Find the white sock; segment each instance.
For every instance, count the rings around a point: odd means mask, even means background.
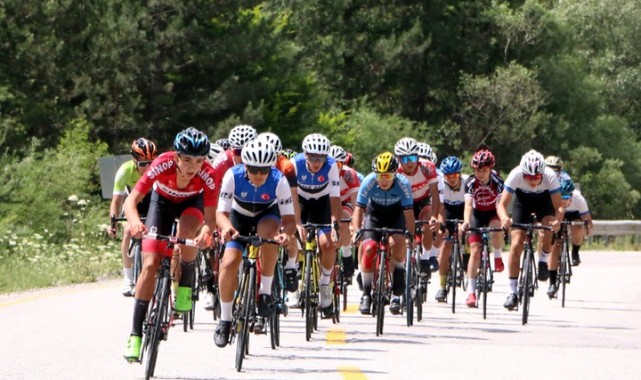
[[[433,246],[430,251],[429,255],[430,259],[432,257],[437,257],[438,255],[438,250],[439,252],[438,248],[437,248]]]
[[[320,285],[328,285],[330,281],[330,277],[332,273],[333,268],[331,269],[325,269],[323,266],[322,268],[322,275],[320,281]]]
[[[419,258],[421,260],[427,260],[430,258],[431,248],[426,248],[424,245],[423,248],[421,251]]]
[[[469,278],[468,281],[468,294],[470,294],[475,293],[477,285],[477,278]]]
[[[495,248],[494,251],[494,255],[495,259],[500,258],[501,258],[502,250],[501,248]]]
[[[124,278],[126,283],[133,284],[133,268],[123,268]]]
[[[221,302],[221,321],[231,321],[232,317],[233,301],[229,302]]]
[[[259,294],[271,294],[271,290],[272,286],[273,276],[268,276],[262,275],[261,278],[261,282],[259,292]]]
[[[374,273],[372,272],[367,273],[365,272],[361,272],[361,273],[363,288],[371,288],[372,280],[373,282],[373,277]]]
[[[351,246],[344,246],[341,249],[343,259],[344,258],[353,256],[352,255],[352,251]]]
[[[291,268],[295,269],[296,267],[297,262],[297,258],[296,257],[292,258],[293,257],[288,257],[288,259],[285,268]]]
[[[547,264],[548,262],[548,258],[550,254],[551,253],[542,251],[539,256],[539,262],[543,262]]]
[[[517,285],[518,279],[510,279],[510,289],[512,293],[516,294],[517,292]]]

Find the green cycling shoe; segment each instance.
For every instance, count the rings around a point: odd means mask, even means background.
[[[174,306],[174,310],[178,312],[186,312],[191,311],[192,307],[192,291],[191,287],[181,287],[183,286],[177,288],[176,295],[176,300]]]
[[[129,362],[140,362],[140,357],[142,337],[131,335],[128,340],[126,349],[123,355],[125,359]]]

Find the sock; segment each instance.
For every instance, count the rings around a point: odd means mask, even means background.
[[[494,251],[494,255],[495,259],[500,258],[501,258],[502,250],[501,248],[495,248]]]
[[[580,247],[581,247],[580,245],[576,245],[572,244],[572,256],[575,257],[579,254]]]
[[[510,278],[509,280],[509,284],[511,292],[512,293],[517,294],[517,286],[518,278]]]
[[[438,255],[438,253],[439,249],[433,246],[430,251],[429,255],[430,259],[432,257],[437,257]]]
[[[542,251],[539,257],[539,262],[543,262],[547,264],[548,263],[548,259],[550,254],[549,252]]]
[[[221,301],[221,321],[228,321],[228,322],[232,320],[233,301],[229,302],[225,302]]]
[[[404,269],[404,262],[398,262],[392,259],[390,259],[391,263],[392,264],[394,269]]]
[[[468,281],[468,294],[470,294],[475,293],[477,285],[477,278],[469,278]]]
[[[329,269],[325,269],[325,268],[321,266],[322,272],[322,273],[319,285],[328,285],[330,281],[330,277],[332,273],[333,268]]]
[[[351,246],[344,246],[341,249],[343,259],[344,258],[353,256],[352,255],[352,251]]]
[[[550,285],[557,283],[556,282],[558,270],[551,270],[550,269],[549,274]]]
[[[296,257],[292,258],[293,257],[288,257],[288,259],[285,266],[286,270],[288,268],[296,269],[297,259]]]
[[[133,284],[133,268],[123,268],[123,271],[125,283],[129,284]]]
[[[428,260],[430,256],[431,248],[427,248],[423,245],[422,244],[422,249],[420,253],[419,258],[421,260]]]
[[[146,317],[148,308],[150,301],[141,300],[139,299],[135,299],[134,306],[133,320],[133,324],[131,334],[137,336],[142,336],[142,326]]]
[[[272,286],[273,276],[268,276],[262,275],[261,277],[261,281],[260,285],[259,294],[271,294],[271,290]]]
[[[179,282],[179,286],[193,288],[194,275],[196,260],[189,262],[181,261],[181,277]]]
[[[445,289],[447,284],[447,275],[440,275],[439,278],[439,284],[441,289]]]
[[[365,289],[371,289],[371,286],[373,279],[374,272],[365,273],[367,272],[361,272],[362,282],[364,290]]]

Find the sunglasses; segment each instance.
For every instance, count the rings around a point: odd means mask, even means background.
[[[542,176],[542,174],[531,175],[527,174],[523,174],[523,178],[526,180],[531,181],[535,181],[541,180]]]
[[[395,177],[395,173],[376,173],[376,179],[379,180],[385,180],[389,181],[393,179]]]
[[[139,168],[143,168],[148,166],[153,161],[139,161],[136,163]]]
[[[448,174],[444,174],[444,177],[450,179],[454,179],[459,177],[460,175],[460,173],[452,173]]]
[[[261,167],[246,165],[247,172],[254,175],[259,174],[265,175],[269,173],[271,171],[271,167]]]
[[[566,195],[562,195],[562,199],[564,200],[568,200],[571,199],[572,195],[570,194]]]
[[[233,155],[238,156],[240,156],[242,151],[242,149],[232,149],[232,151]]]
[[[318,163],[325,162],[327,157],[326,155],[307,154],[306,157],[308,161],[314,163]]]
[[[401,163],[405,164],[410,163],[414,163],[418,162],[418,156],[416,155],[410,155],[406,156],[401,156],[400,159]]]

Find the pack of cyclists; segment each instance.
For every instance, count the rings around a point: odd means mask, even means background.
[[[538,280],[550,280],[549,297],[555,296],[559,249],[553,238],[562,220],[583,221],[586,227],[571,225],[572,265],[580,265],[579,250],[585,235],[591,233],[592,221],[587,203],[562,167],[562,160],[554,155],[546,158],[534,149],[526,153],[504,182],[495,170],[496,156],[486,147],[479,147],[469,162],[472,175],[463,174],[464,163],[456,156],[444,157],[437,170],[436,156],[429,145],[409,137],[400,138],[391,151],[380,153],[372,160],[370,173],[363,176],[351,167],[356,163],[353,155],[321,134],[309,134],[302,141],[300,153],[284,149],[278,136],[270,132],[260,134],[250,125],[238,125],[230,131],[228,138],[211,143],[204,133],[191,127],[176,134],[173,150],[158,155],[155,144],[143,138],[134,141],[131,148],[132,160],[119,169],[109,215],[119,215],[121,206],[128,221],[122,241],[125,288],[123,294],[134,297],[133,321],[124,356],[130,362],[139,360],[144,324],[153,292],[154,277],[162,257],[170,255],[180,257],[174,308],[176,312],[188,312],[192,306],[192,292],[197,249],[211,247],[213,233],[217,231],[224,246],[218,281],[221,313],[214,335],[214,343],[222,348],[229,342],[234,295],[238,285],[238,271],[246,245],[236,238],[253,234],[278,242],[282,248],[268,243],[260,248],[261,275],[257,290],[256,315],[263,319],[275,312],[272,287],[276,265],[283,265],[284,288],[293,294],[299,290],[299,256],[306,233],[303,226],[309,223],[323,226],[316,235],[319,254],[319,309],[322,318],[331,318],[335,309],[331,278],[339,254],[344,275],[352,277],[358,264],[362,292],[359,310],[364,315],[372,312],[372,284],[377,248],[382,235],[370,229],[387,228],[406,231],[389,236],[392,298],[388,301],[391,314],[400,314],[404,308],[400,298],[405,289],[406,247],[415,251],[420,275],[429,279],[433,271],[439,274],[436,301],[445,302],[454,227],[451,221],[457,221],[462,245],[469,244],[469,259],[466,264],[468,291],[466,306],[476,307],[476,283],[481,253],[481,235],[465,231],[470,228],[501,227],[508,231],[511,239],[507,272],[511,291],[503,306],[511,311],[518,306],[517,282],[526,231],[511,223],[529,223],[533,214],[537,221],[553,229],[541,233],[538,251]],[[136,284],[132,284],[131,265],[125,259],[131,237],[140,237],[149,232],[192,239],[199,247],[169,246],[164,242],[144,238],[142,242],[143,267]],[[495,232],[491,238],[494,272],[503,272],[503,233]],[[278,260],[279,248],[287,252],[282,262]]]

